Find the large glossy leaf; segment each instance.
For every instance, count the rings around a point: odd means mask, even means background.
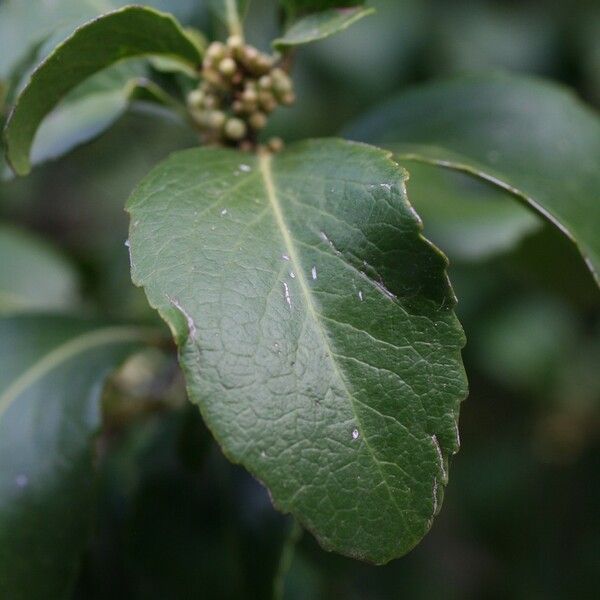
[[[290,47],[305,44],[324,39],[346,29],[354,23],[367,16],[373,14],[374,8],[345,8],[331,9],[304,17],[287,30],[283,37],[276,39],[273,43],[274,47],[280,50]]]
[[[24,316],[0,319],[0,483],[0,597],[13,600],[41,598],[66,598],[89,532],[93,493],[93,452],[94,436],[100,424],[100,400],[103,378],[130,353],[141,346],[148,334],[139,328],[102,326],[69,318],[42,316]]]
[[[127,206],[131,216],[130,241],[133,281],[144,287],[149,300],[170,325],[177,340],[190,395],[229,458],[244,465],[269,487],[276,506],[294,514],[327,548],[381,564],[410,550],[426,533],[439,507],[447,478],[448,458],[458,450],[457,417],[466,386],[459,352],[465,339],[453,311],[454,299],[445,273],[446,259],[421,236],[421,225],[405,195],[405,172],[382,150],[337,139],[301,143],[276,156],[255,156],[224,149],[195,149],[177,154],[155,169],[133,194]]]
[[[562,231],[576,244],[596,279],[600,281],[600,134],[600,119],[594,111],[584,105],[568,91],[553,84],[530,78],[497,74],[493,75],[467,77],[414,89],[385,104],[348,131],[351,138],[384,144],[395,149],[398,156],[419,160],[463,171],[485,179],[507,190],[545,217]]]
[[[46,311],[64,311],[77,305],[79,298],[77,275],[73,266],[49,244],[26,232],[4,225],[0,225],[0,298],[0,314],[4,314],[35,310]]]
[[[492,256],[512,249],[526,236],[538,231],[543,224],[543,220],[526,207],[514,202],[509,192],[461,172],[440,168],[434,165],[404,159],[401,164],[409,171],[408,191],[411,202],[424,222],[425,233],[452,261],[476,261],[488,259]]]
[[[26,174],[30,169],[29,153],[36,132],[41,122],[66,94],[93,74],[123,59],[151,55],[165,56],[194,67],[200,63],[200,50],[170,15],[147,8],[132,6],[105,15],[83,26],[57,48],[33,73],[28,84],[18,98],[5,130],[8,158],[17,174]]]

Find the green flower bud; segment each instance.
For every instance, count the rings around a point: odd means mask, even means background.
[[[240,114],[245,113],[246,111],[246,106],[243,102],[239,100],[235,100],[232,104],[232,109],[235,113]]]
[[[187,103],[189,107],[194,108],[200,108],[203,104],[203,102],[205,95],[203,91],[199,89],[195,89],[188,94],[187,99]]]
[[[246,87],[246,88],[242,94],[242,100],[247,103],[256,103],[258,100],[258,95],[255,89],[250,87]]]
[[[281,96],[287,93],[292,91],[292,84],[291,79],[287,76],[283,70],[279,69],[275,69],[271,74],[273,82],[273,88],[277,94]]]
[[[214,95],[210,94],[205,94],[204,100],[203,101],[203,105],[205,109],[213,109],[217,107],[218,103],[217,99]]]
[[[264,90],[269,90],[271,89],[273,85],[273,81],[271,77],[267,75],[262,75],[258,81],[258,86]]]
[[[242,48],[244,43],[242,38],[238,35],[231,35],[227,40],[227,46],[232,49],[235,50]]]
[[[267,123],[267,117],[264,113],[260,112],[255,112],[249,116],[248,122],[253,129],[259,130],[265,127]]]
[[[224,128],[224,132],[227,138],[231,140],[238,141],[244,138],[247,132],[247,127],[244,121],[240,119],[236,118],[231,118],[226,121]]]
[[[273,62],[271,58],[261,53],[254,62],[254,65],[257,71],[264,73],[268,72],[271,69]]]
[[[261,91],[258,96],[259,96],[259,102],[264,111],[268,113],[273,111],[277,108],[278,104],[274,96],[271,92],[265,91]]]
[[[286,106],[290,106],[295,103],[296,98],[295,94],[292,92],[288,92],[282,96],[281,99],[281,103]]]
[[[216,41],[211,43],[206,50],[205,56],[213,61],[217,61],[223,57],[226,53],[226,49],[223,43]]]
[[[226,115],[222,111],[215,110],[211,111],[207,111],[206,116],[206,126],[211,129],[221,129],[225,123],[226,119]]]
[[[272,151],[272,152],[277,153],[283,150],[284,146],[284,143],[282,139],[278,137],[273,137],[272,139],[271,137],[267,143],[268,148]]]
[[[229,78],[235,73],[237,69],[237,65],[235,61],[230,57],[226,57],[221,60],[218,67],[220,73],[225,76]]]

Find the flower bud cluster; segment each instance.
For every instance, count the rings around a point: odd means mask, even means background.
[[[270,114],[280,105],[289,106],[294,103],[295,97],[291,80],[287,73],[275,64],[275,59],[244,43],[240,36],[231,36],[226,43],[214,42],[207,48],[202,67],[200,85],[187,96],[188,108],[206,143],[235,145],[243,149],[252,149],[256,145],[258,132],[266,126]],[[273,151],[280,149],[282,142],[277,137],[267,142]]]

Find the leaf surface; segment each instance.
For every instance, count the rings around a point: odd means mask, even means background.
[[[231,460],[241,463],[269,488],[276,506],[295,515],[329,549],[381,564],[408,551],[423,537],[440,505],[450,456],[458,450],[457,417],[467,389],[459,351],[465,339],[453,311],[454,299],[445,271],[446,259],[421,236],[421,224],[405,196],[405,174],[384,151],[338,139],[299,143],[277,156],[255,156],[224,149],[194,149],[173,155],[142,182],[129,200],[132,276],[171,327],[177,342],[191,400],[199,404],[205,420]]]
[[[17,99],[15,107],[6,125],[5,134],[8,159],[17,174],[26,174],[30,169],[29,153],[36,132],[45,116],[73,89],[92,75],[117,62],[129,58],[154,55],[167,57],[181,61],[191,67],[197,67],[201,59],[199,49],[172,16],[147,8],[132,6],[105,15],[86,24],[56,48],[34,72],[26,86]]]
[[[0,225],[0,255],[2,259],[0,266],[0,315],[19,312],[40,310],[47,311],[60,311],[72,308],[79,302],[78,278],[73,266],[48,243],[24,231],[4,225]]]
[[[357,7],[358,8],[344,8],[332,9],[310,15],[305,17],[293,24],[283,37],[274,40],[273,45],[276,49],[281,50],[290,47],[314,42],[331,36],[346,29],[354,23],[365,17],[374,13],[374,9]]]
[[[398,157],[423,161],[463,171],[486,180],[510,192],[555,225],[576,244],[596,280],[600,281],[600,144],[600,119],[597,113],[584,105],[569,92],[553,84],[525,77],[499,74],[467,77],[424,86],[405,93],[376,110],[348,131],[349,137],[385,145],[395,150]]]
[[[100,425],[100,399],[103,379],[130,353],[139,348],[148,334],[139,328],[102,326],[65,317],[47,316],[19,316],[0,319],[0,478],[0,597],[18,600],[36,598],[67,598],[89,532],[93,500],[93,451],[94,437]]]

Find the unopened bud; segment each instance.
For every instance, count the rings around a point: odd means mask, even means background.
[[[258,95],[255,89],[250,87],[247,87],[242,94],[242,100],[247,103],[256,103],[258,100]]]
[[[256,62],[257,67],[265,71],[269,71],[273,65],[273,59],[265,54],[260,54]]]
[[[269,139],[267,143],[268,148],[273,152],[276,153],[280,152],[284,147],[284,143],[282,139],[278,137],[274,137]]]
[[[266,91],[262,91],[258,94],[259,98],[259,102],[262,108],[267,112],[271,112],[276,109],[278,104],[273,94]]]
[[[204,91],[197,89],[195,89],[188,94],[187,99],[188,106],[192,108],[198,108],[203,105],[204,95]]]
[[[235,100],[232,104],[232,109],[235,113],[240,114],[246,112],[246,107],[245,103],[239,100]]]
[[[273,85],[273,81],[271,77],[267,75],[262,75],[258,81],[258,83],[259,87],[264,90],[269,90],[271,89]]]
[[[295,103],[296,98],[295,94],[293,92],[289,92],[284,94],[281,98],[281,103],[286,106],[290,106]]]
[[[221,60],[218,67],[220,73],[226,77],[230,77],[236,72],[237,68],[236,62],[230,57],[226,57]]]
[[[279,69],[275,69],[271,74],[273,82],[273,88],[277,94],[281,96],[287,93],[292,91],[292,84],[291,79],[287,76],[283,70]]]
[[[225,45],[217,41],[210,44],[207,49],[205,54],[207,58],[214,60],[212,61],[217,61],[222,58],[225,54],[226,50]]]
[[[225,122],[226,118],[225,114],[221,111],[214,110],[206,112],[206,126],[211,129],[221,129]]]
[[[241,119],[235,118],[230,118],[225,124],[224,131],[226,136],[230,139],[236,141],[240,140],[245,137],[247,131],[247,127],[245,123]]]
[[[217,107],[217,99],[214,95],[210,94],[205,94],[203,101],[203,104],[204,108],[209,109],[213,109]]]
[[[267,122],[267,117],[264,113],[260,112],[256,112],[251,114],[248,120],[249,123],[252,128],[258,130],[262,129],[266,126]]]
[[[243,45],[243,39],[238,35],[231,35],[227,40],[227,46],[230,48],[235,50],[241,48]]]

